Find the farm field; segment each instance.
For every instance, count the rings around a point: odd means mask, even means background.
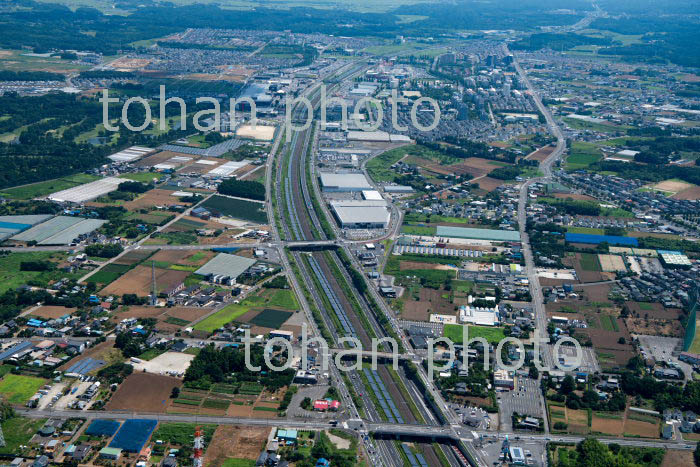
[[[126,273],[132,268],[130,265],[115,263],[108,264],[91,276],[90,276],[88,280],[97,284],[101,284],[106,285],[111,283]]]
[[[152,285],[151,282],[152,273],[151,268],[140,264],[117,279],[102,290],[103,294],[112,294],[121,295],[131,293],[144,297],[150,294]],[[155,268],[156,281],[158,293],[183,282],[190,273],[189,271],[185,271]]]
[[[64,277],[71,278],[79,278],[85,271],[79,271],[75,273],[68,273],[57,269],[46,271],[21,271],[21,262],[40,261],[49,261],[58,266],[68,256],[62,252],[21,252],[0,256],[0,294],[8,290],[17,288],[25,284],[30,281],[41,284],[47,284],[59,280]]]
[[[115,323],[127,318],[154,318],[157,320],[156,329],[166,332],[174,332],[188,325],[192,322],[211,312],[213,308],[203,307],[189,307],[179,306],[160,308],[144,306],[130,306],[127,310],[114,312],[112,318]]]
[[[469,339],[476,337],[483,337],[490,343],[495,344],[505,338],[502,328],[493,328],[489,327],[468,325],[468,333]],[[451,324],[446,324],[444,327],[444,336],[456,344],[463,344],[463,325]]]
[[[46,320],[54,319],[59,318],[63,316],[73,314],[78,308],[68,308],[61,306],[42,306],[31,312],[30,316],[31,316]]]
[[[592,143],[574,141],[571,145],[569,155],[566,160],[566,170],[577,170],[583,168],[585,168],[601,159],[602,155],[601,151]]]
[[[217,195],[215,195],[210,198],[201,204],[201,206],[213,212],[217,212],[224,216],[240,219],[259,224],[265,224],[268,222],[264,203],[249,201]]]
[[[97,180],[99,177],[93,175],[83,174],[77,174],[60,178],[12,188],[3,189],[0,195],[7,198],[21,200],[26,200],[45,196],[55,192],[75,187],[79,185]]]
[[[204,463],[205,467],[214,466],[218,466],[239,467],[255,465],[255,460],[258,456],[261,447],[265,442],[271,430],[276,428],[244,426],[232,426],[220,425],[216,430],[205,454]]]
[[[170,395],[173,387],[180,387],[182,383],[179,379],[161,375],[139,372],[135,372],[129,375],[119,387],[105,407],[108,410],[122,410],[152,412],[165,412],[171,402]]]
[[[0,381],[0,392],[10,404],[22,405],[28,401],[41,387],[47,383],[46,379],[36,377],[11,374],[6,374]]]

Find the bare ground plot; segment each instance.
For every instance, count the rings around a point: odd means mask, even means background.
[[[621,436],[624,429],[624,414],[614,415],[594,413],[593,414],[591,425],[591,431],[595,433],[602,433],[617,436]]]
[[[700,199],[700,186],[694,186],[683,190],[673,195],[672,198],[676,199],[687,200],[695,200]]]
[[[137,167],[151,167],[169,160],[175,157],[191,157],[193,161],[199,157],[191,155],[186,155],[169,151],[162,151],[143,159],[133,164]],[[177,165],[183,165],[181,163]],[[189,163],[190,161],[186,161]]]
[[[122,410],[152,412],[158,412],[162,413],[166,411],[171,402],[170,395],[173,387],[180,387],[182,383],[179,379],[161,375],[139,372],[135,372],[127,377],[114,394],[106,406],[106,410]]]
[[[271,429],[276,428],[243,426],[232,426],[220,425],[216,430],[206,452],[204,459],[204,465],[208,467],[218,467],[224,464],[227,459],[231,458],[255,460],[259,456],[260,452],[263,448]]]
[[[629,414],[625,422],[624,429],[624,436],[632,436],[646,438],[659,438],[660,429],[659,426],[659,420],[652,420],[646,421],[631,419]]]
[[[609,273],[604,273],[599,270],[594,270],[593,265],[584,259],[583,258],[581,253],[577,253],[573,261],[573,265],[580,281],[584,283],[589,282],[596,282],[610,279]],[[594,255],[591,255],[591,257],[598,258]]]
[[[665,320],[634,318],[628,318],[624,320],[627,327],[631,334],[655,335],[667,337],[682,337],[684,333],[684,330],[679,320]]]
[[[189,203],[181,201],[178,197],[171,195],[176,191],[172,190],[154,189],[141,195],[136,199],[124,203],[123,207],[129,211],[133,211],[146,208],[149,209],[158,206],[165,206],[189,204]]]
[[[487,174],[498,168],[501,164],[497,163],[494,161],[486,159],[474,157],[471,157],[458,164],[449,165],[450,173],[455,173],[460,175],[467,174],[471,175],[473,177],[479,177]]]
[[[31,316],[48,320],[62,317],[62,316],[71,314],[76,311],[76,308],[68,308],[61,306],[41,306],[35,310],[30,313],[30,317]]]
[[[551,155],[555,148],[554,146],[549,145],[541,148],[527,155],[525,158],[531,160],[535,160],[540,162],[544,160]]]
[[[626,267],[624,261],[622,257],[617,255],[599,254],[598,258],[603,272],[626,272]]]
[[[657,319],[664,319],[677,320],[682,310],[675,308],[664,308],[662,304],[657,302],[652,303],[638,302],[625,302],[631,317]]]
[[[131,293],[141,296],[149,296],[152,286],[151,281],[152,276],[150,267],[139,265],[103,289],[101,293],[120,295]],[[168,270],[156,268],[155,271],[156,277],[157,291],[161,292],[184,281],[184,280],[190,273],[186,271]]]
[[[442,290],[423,288],[419,291],[418,301],[411,297],[405,297],[403,303],[403,310],[400,317],[407,320],[428,321],[431,313],[454,315],[456,314],[455,307],[449,300],[449,292]]]
[[[478,184],[480,189],[485,190],[483,191],[491,192],[495,190],[500,186],[504,184],[503,180],[496,179],[488,177],[483,177],[473,182]]]
[[[581,294],[582,291],[586,298],[591,302],[596,302],[601,303],[609,301],[608,297],[611,290],[611,284],[598,284],[582,287],[574,287],[575,290]]]
[[[156,262],[160,262],[190,266],[201,266],[207,263],[216,253],[209,250],[160,250],[150,259]]]
[[[666,452],[660,467],[668,467],[691,466],[694,464],[693,454],[693,450],[676,450],[670,449],[666,451]]]
[[[683,181],[677,180],[667,180],[658,183],[652,186],[653,189],[666,192],[674,193],[678,193],[691,188],[694,188],[694,185]]]
[[[129,318],[153,318],[157,319],[156,327],[159,331],[172,332],[176,331],[188,326],[192,322],[212,312],[213,308],[203,307],[190,307],[178,306],[169,308],[159,307],[137,306],[132,306],[127,310],[114,313],[112,319],[116,322]]]

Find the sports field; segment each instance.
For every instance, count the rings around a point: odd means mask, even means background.
[[[0,392],[10,404],[24,405],[42,386],[46,384],[47,380],[35,377],[11,374],[6,374],[0,381]]]

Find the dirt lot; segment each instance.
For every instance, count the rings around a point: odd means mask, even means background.
[[[215,252],[208,250],[160,250],[150,259],[157,262],[164,262],[174,264],[178,264],[190,266],[201,266],[207,263],[211,258],[215,256]]]
[[[68,308],[60,306],[42,306],[31,312],[30,316],[41,318],[46,320],[59,318],[65,315],[70,314],[76,311],[76,308]]]
[[[598,302],[600,303],[609,302],[608,296],[611,290],[611,284],[599,284],[595,285],[581,287],[573,287],[578,293],[583,292],[586,298],[591,302]]]
[[[531,153],[525,157],[526,159],[540,161],[540,162],[544,160],[554,151],[555,147],[550,145],[541,148]]]
[[[694,463],[693,456],[693,452],[690,450],[686,451],[678,450],[667,450],[662,462],[661,467],[676,467],[685,465],[688,466],[692,466]]]
[[[695,200],[700,199],[700,186],[694,186],[689,188],[688,188],[679,192],[672,196],[672,198],[676,199]]]
[[[619,271],[624,272],[627,270],[622,257],[617,255],[599,254],[598,256],[603,272],[615,272]]]
[[[491,192],[495,190],[505,182],[501,180],[488,177],[483,177],[473,182],[478,184],[481,189],[488,192]]]
[[[499,168],[499,165],[493,161],[487,159],[472,157],[465,159],[462,163],[450,165],[451,173],[464,174],[469,174],[475,177],[485,175],[498,168]]]
[[[627,435],[631,435],[646,438],[658,438],[660,430],[658,420],[655,424],[647,422],[628,418],[625,422],[624,429],[624,433]]]
[[[431,313],[456,315],[455,306],[449,302],[448,298],[442,296],[450,293],[443,290],[438,290],[422,288],[419,293],[419,300],[417,301],[410,297],[408,297],[404,300],[403,311],[401,314],[401,319],[421,321],[428,321]]]
[[[173,387],[180,387],[182,383],[179,379],[166,376],[140,372],[136,372],[126,378],[112,397],[106,406],[106,410],[128,410],[133,411],[156,412],[164,413],[171,402],[170,395]]]
[[[655,335],[669,337],[682,337],[685,331],[678,320],[660,320],[654,319],[626,318],[625,323],[631,334]]]
[[[629,310],[632,317],[643,318],[677,320],[679,315],[681,314],[681,310],[676,308],[664,308],[662,304],[657,302],[653,303],[626,302],[626,305]]]
[[[158,164],[162,163],[174,157],[190,157],[193,159],[186,162],[189,163],[198,158],[198,156],[188,155],[183,154],[169,151],[161,151],[137,162],[134,165],[138,167],[151,167]],[[178,165],[183,165],[183,163],[179,163]]]
[[[623,432],[624,420],[624,414],[619,416],[621,418],[608,418],[599,416],[594,412],[592,419],[591,428],[592,432],[604,433],[617,436],[621,436]]]
[[[268,437],[270,431],[276,428],[241,426],[232,426],[220,425],[216,430],[204,457],[204,465],[208,467],[219,467],[229,458],[234,458],[256,460]]]
[[[141,296],[149,296],[151,289],[151,268],[141,265],[139,265],[112,283],[102,290],[102,294],[110,294],[121,295],[131,293]],[[184,281],[184,280],[190,273],[186,271],[168,270],[156,268],[155,270],[158,293],[165,290]]]
[[[136,199],[124,203],[123,207],[130,211],[146,208],[150,209],[156,206],[182,205],[187,203],[182,201],[177,197],[171,195],[176,191],[172,190],[154,189],[143,194]]]
[[[677,193],[681,192],[690,188],[695,188],[692,184],[686,182],[674,180],[667,180],[658,183],[653,186],[654,189],[673,193]]]

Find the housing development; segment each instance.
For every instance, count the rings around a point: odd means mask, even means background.
[[[633,1],[455,2],[233,2],[57,0],[53,2],[0,1],[0,316],[0,463],[17,467],[58,465],[239,467],[244,466],[673,466],[700,465],[700,339],[697,314],[700,290],[700,60],[696,50],[699,7],[690,0],[643,7]]]

